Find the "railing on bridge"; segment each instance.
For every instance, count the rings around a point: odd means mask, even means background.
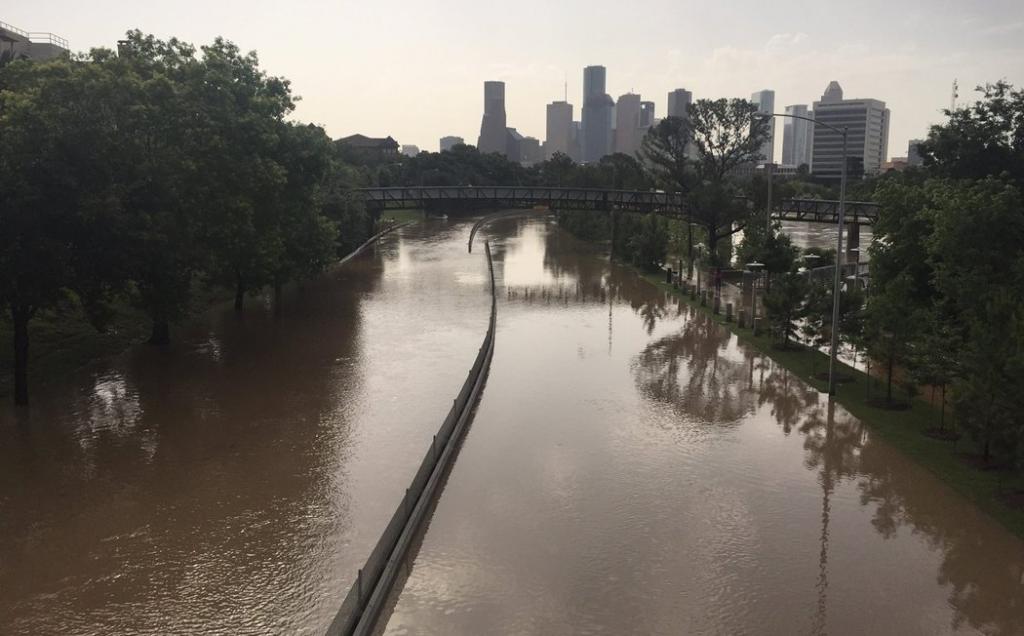
[[[666,192],[543,186],[408,186],[357,189],[356,193],[362,195],[369,205],[381,208],[418,208],[437,202],[476,202],[505,207],[529,207],[541,205],[554,209],[577,209],[607,211],[653,212],[678,217],[685,217],[687,212],[686,200],[682,194]],[[838,220],[839,202],[834,200],[788,199],[779,202],[773,211],[773,216],[781,220],[835,224]],[[879,205],[871,202],[847,201],[845,213],[847,224],[871,225],[878,217]]]

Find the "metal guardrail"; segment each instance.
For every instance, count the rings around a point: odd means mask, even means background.
[[[52,44],[69,51],[68,40],[55,34],[47,32],[29,32],[28,37],[32,43],[45,44]]]
[[[6,30],[22,36],[22,37],[29,38],[29,33],[25,31],[7,23],[0,21],[0,29]]]
[[[435,436],[409,487],[353,584],[327,631],[328,636],[366,635],[371,633],[389,594],[410,545],[421,526],[431,502],[436,494],[445,472],[454,462],[458,442],[464,435],[486,378],[493,354],[496,324],[496,296],[493,264],[489,243],[484,243],[491,283],[491,309],[488,329],[474,363],[444,422]]]

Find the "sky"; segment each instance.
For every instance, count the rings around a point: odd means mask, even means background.
[[[301,97],[293,118],[322,125],[333,138],[355,133],[393,137],[400,142],[436,152],[441,135],[456,135],[475,145],[479,132],[485,80],[505,80],[508,126],[544,140],[546,103],[562,99],[565,82],[579,120],[584,65],[606,65],[609,93],[615,98],[631,90],[656,103],[656,117],[665,115],[668,90],[683,86],[698,98],[745,97],[764,88],[775,90],[776,112],[791,104],[809,104],[819,98],[831,79],[840,82],[847,98],[868,97],[885,101],[892,112],[888,155],[905,157],[908,139],[925,137],[929,125],[943,121],[942,109],[950,107],[954,78],[960,85],[959,104],[974,100],[974,86],[1003,79],[1024,87],[1024,0],[886,0],[831,1],[663,0],[521,0],[517,2],[481,0],[177,0],[169,2],[130,0],[8,2],[0,10],[0,20],[28,31],[50,31],[68,39],[73,50],[114,46],[125,31],[136,28],[163,38],[174,36],[200,46],[221,35],[247,50],[256,50],[266,72],[291,79],[293,91]],[[775,138],[775,159],[781,158],[781,125]]]

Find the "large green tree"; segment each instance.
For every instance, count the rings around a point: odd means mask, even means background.
[[[708,248],[713,258],[717,257],[721,240],[741,230],[750,213],[749,205],[737,196],[742,193],[737,178],[739,170],[756,164],[762,145],[768,137],[769,122],[757,116],[757,106],[743,99],[721,99],[717,100],[699,100],[689,107],[687,118],[667,117],[650,130],[643,140],[641,157],[662,184],[685,195],[690,220],[704,228]]]

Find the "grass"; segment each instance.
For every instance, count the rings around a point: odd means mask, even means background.
[[[869,404],[867,383],[872,381],[872,397],[879,397],[885,389],[879,381],[845,364],[839,363],[841,374],[851,376],[851,381],[838,385],[836,400],[849,412],[870,426],[874,432],[994,518],[1018,537],[1024,538],[1024,510],[1007,504],[1002,496],[1016,488],[1024,488],[1020,474],[1010,477],[995,470],[982,469],[965,460],[960,452],[973,446],[966,438],[957,443],[935,439],[924,434],[926,430],[937,426],[940,419],[940,409],[922,399],[912,399],[912,408],[900,411],[883,409]],[[724,314],[715,316],[710,306],[704,307],[664,281],[664,273],[641,273],[642,277],[657,287],[677,296],[738,336],[740,341],[757,349],[819,391],[827,391],[827,382],[813,377],[813,373],[827,370],[829,357],[825,353],[803,347],[781,350],[775,347],[773,337],[765,334],[754,336],[751,329],[738,327],[736,323],[726,323]],[[947,426],[951,416],[947,410]]]

